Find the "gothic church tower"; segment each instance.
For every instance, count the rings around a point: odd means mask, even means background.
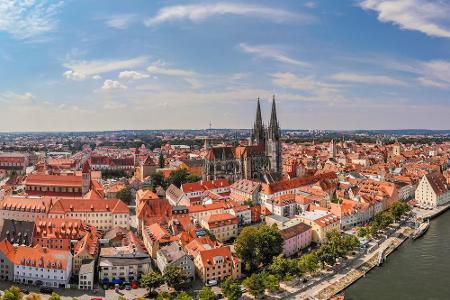
[[[281,144],[280,140],[281,136],[281,131],[277,117],[276,108],[275,96],[273,96],[272,104],[272,108],[270,120],[269,125],[267,129],[266,142],[266,155],[270,158],[271,171],[280,174],[282,173]]]

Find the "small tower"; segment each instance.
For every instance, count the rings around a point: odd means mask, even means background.
[[[401,145],[398,141],[393,145],[392,149],[393,155],[394,156],[402,155],[401,154],[401,150],[402,152]]]
[[[335,158],[337,153],[336,144],[333,138],[330,142],[329,149],[328,148],[329,154],[329,158]]]
[[[84,195],[88,193],[90,189],[91,176],[91,172],[90,165],[88,161],[86,161],[83,166],[82,173],[82,195]]]

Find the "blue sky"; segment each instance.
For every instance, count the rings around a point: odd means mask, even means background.
[[[413,128],[450,129],[450,0],[344,0],[226,1],[70,0],[60,1],[38,0],[0,0],[0,131],[112,130],[117,129],[206,128],[211,120],[213,127],[251,128],[257,96],[261,98],[266,119],[272,94],[277,96],[280,123],[283,128],[319,129],[388,129]]]

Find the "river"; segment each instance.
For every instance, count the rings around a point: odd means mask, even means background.
[[[422,237],[414,241],[408,240],[388,257],[383,266],[375,268],[358,281],[348,288],[345,292],[345,299],[352,300],[405,300],[418,299],[435,300],[450,299],[450,210],[442,215],[432,220],[431,225],[427,233]]]

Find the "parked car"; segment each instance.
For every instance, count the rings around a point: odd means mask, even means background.
[[[205,286],[209,287],[214,286],[215,286],[219,283],[218,282],[217,280],[210,280],[206,282]]]
[[[21,292],[26,295],[28,295],[30,293],[29,290],[25,289],[21,289]]]
[[[40,287],[39,291],[44,294],[51,294],[53,293],[53,289],[48,287],[43,286],[41,287]]]
[[[131,286],[127,285],[125,286],[125,290],[131,290]]]

